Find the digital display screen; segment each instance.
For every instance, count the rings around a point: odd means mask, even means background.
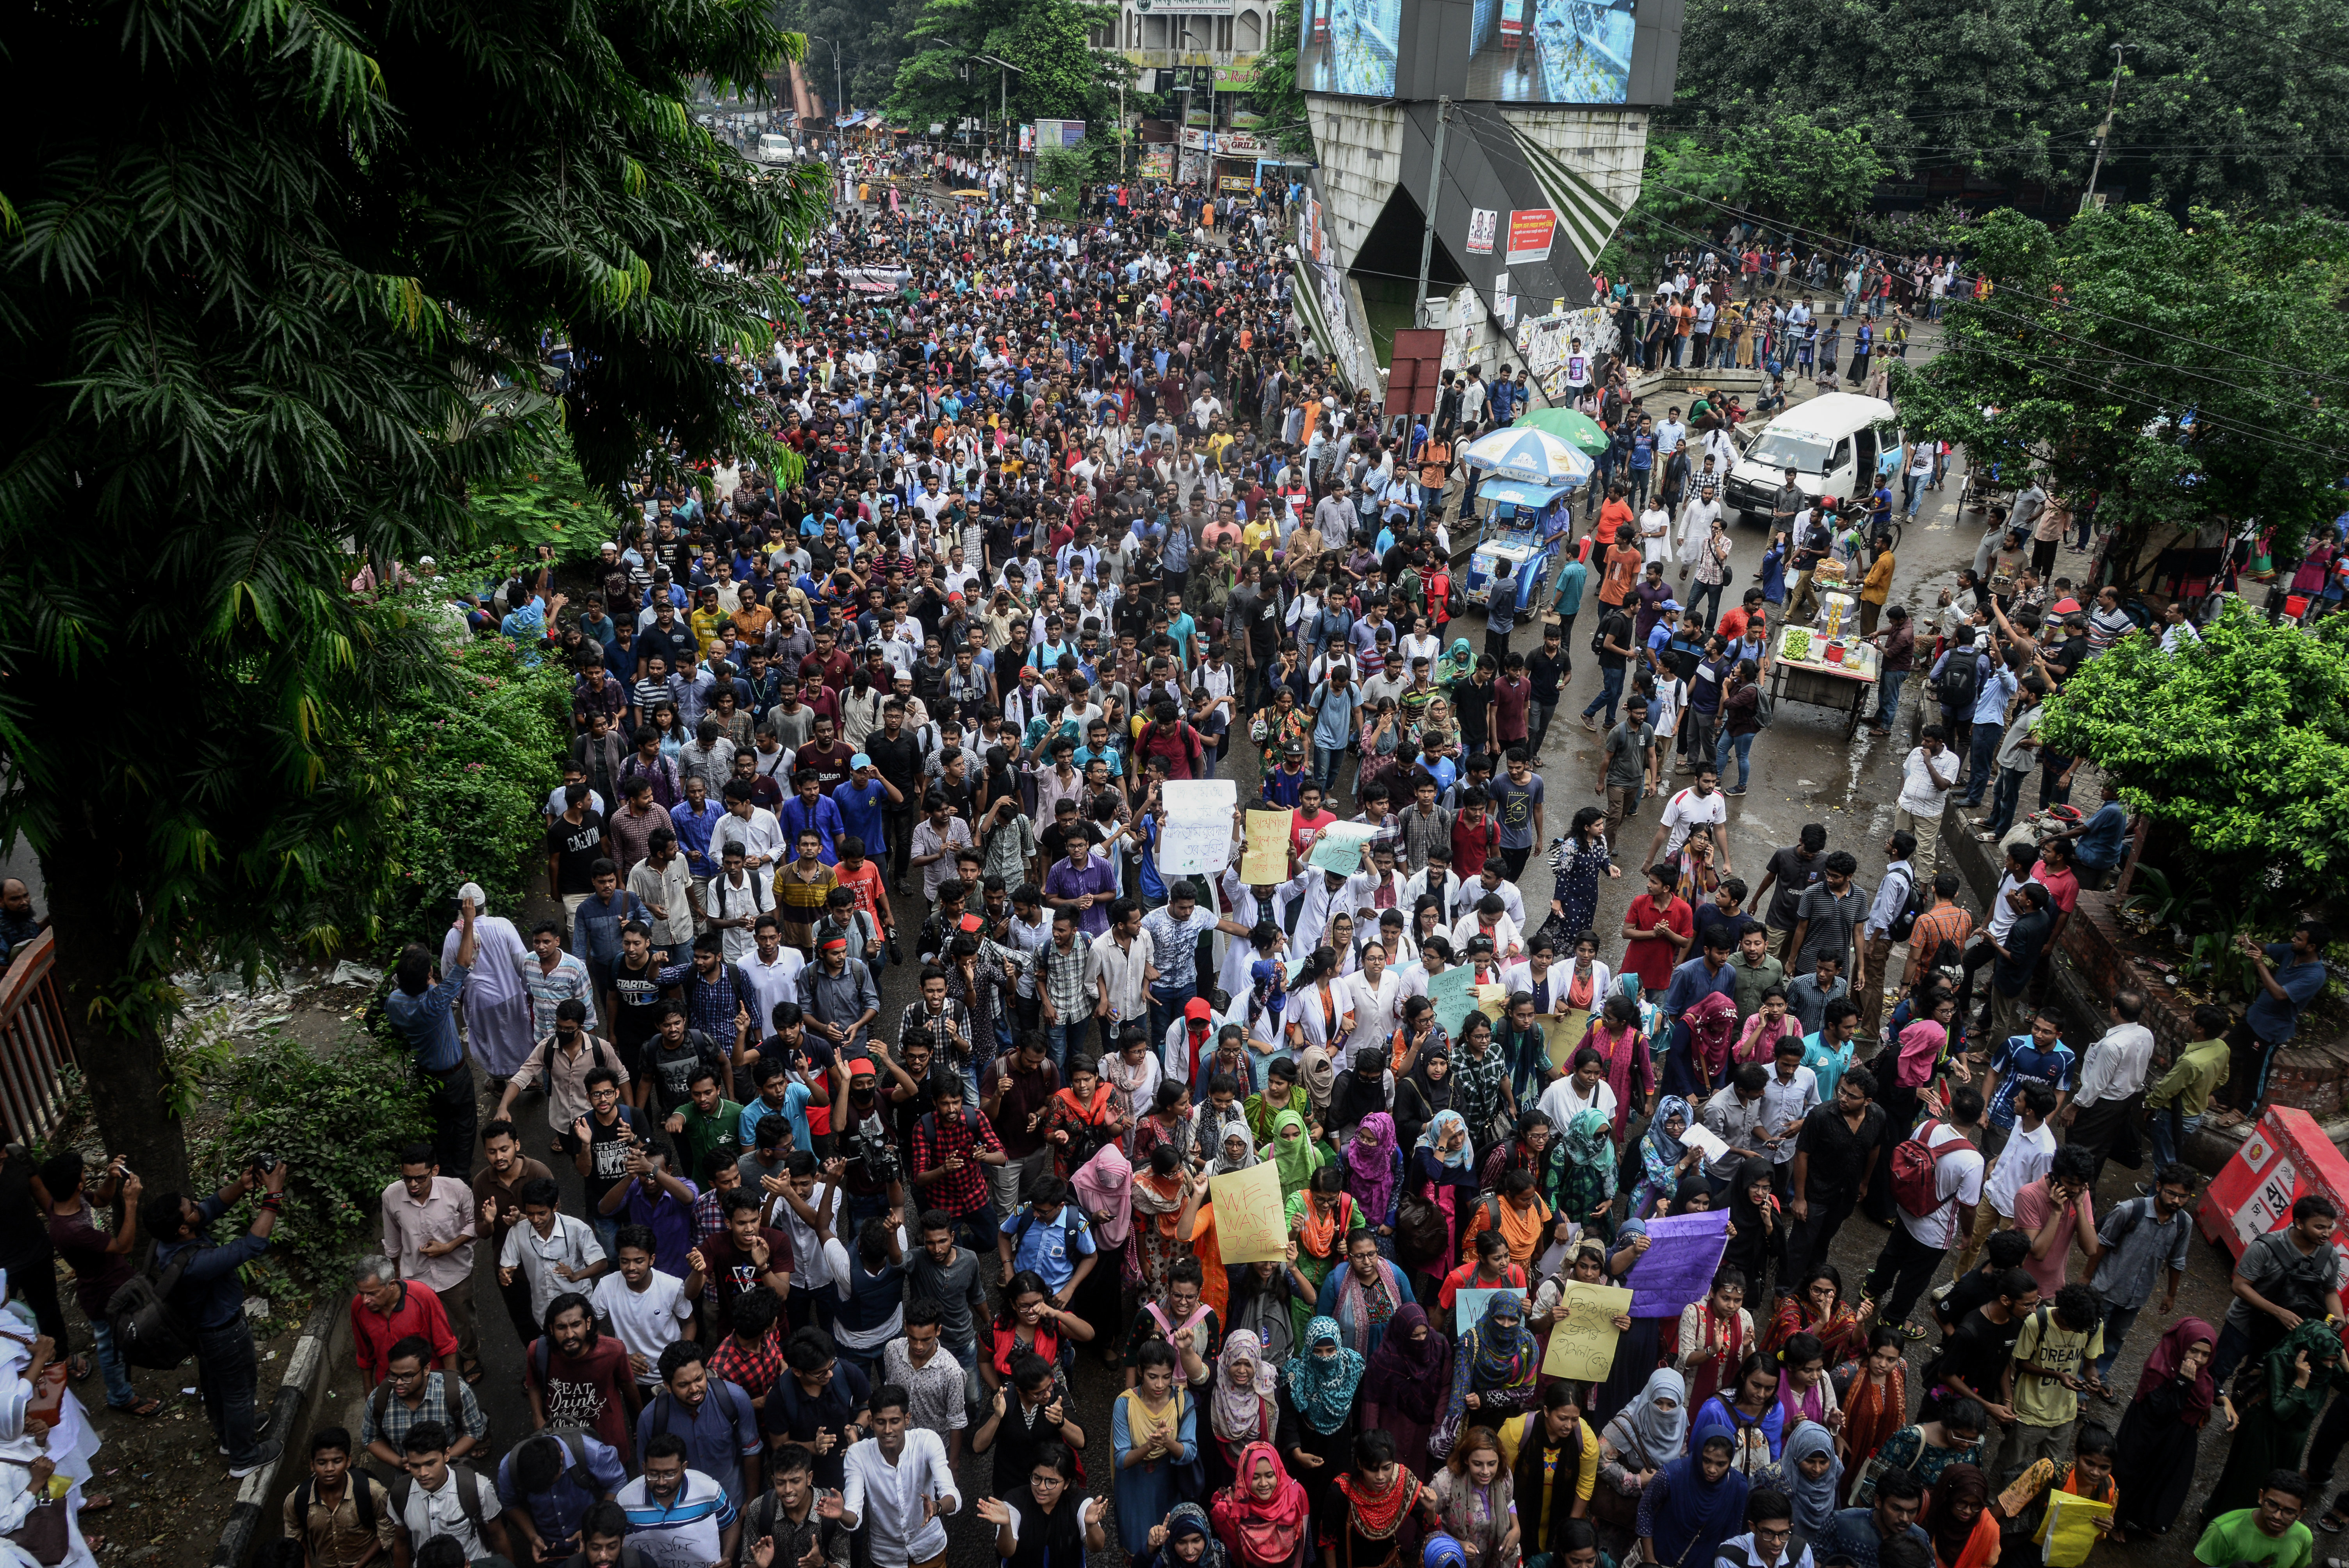
[[[1473,45],[1465,98],[1503,102],[1620,105],[1628,99],[1634,31],[1632,0],[1475,0]]]
[[[1397,79],[1397,58],[1403,0],[1305,0],[1298,72],[1298,88],[1306,91],[1383,98],[1394,97]]]

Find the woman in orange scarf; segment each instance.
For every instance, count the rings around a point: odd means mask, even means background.
[[[1977,1466],[1959,1463],[1945,1470],[1931,1488],[1921,1521],[1931,1539],[1936,1568],[1987,1568],[1998,1559],[2001,1532],[1999,1516],[1992,1503],[1987,1479]]]
[[[1064,1181],[1088,1162],[1102,1145],[1115,1140],[1124,1125],[1124,1119],[1112,1105],[1112,1090],[1100,1078],[1093,1064],[1088,1059],[1072,1065],[1068,1086],[1057,1090],[1048,1104],[1044,1126],[1046,1141],[1052,1150],[1057,1172]]]
[[[1906,1424],[1906,1366],[1900,1336],[1891,1328],[1878,1327],[1870,1334],[1868,1357],[1843,1396],[1845,1423],[1838,1440],[1844,1459],[1847,1501],[1863,1469],[1885,1441]]]

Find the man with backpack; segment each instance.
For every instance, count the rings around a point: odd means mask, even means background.
[[[738,1507],[761,1489],[761,1460],[765,1447],[750,1394],[731,1382],[709,1376],[704,1351],[698,1346],[682,1340],[666,1346],[658,1361],[661,1387],[646,1401],[634,1424],[640,1464],[657,1436],[672,1433],[686,1444],[688,1468],[715,1479]]]
[[[584,1547],[584,1524],[594,1507],[611,1499],[627,1479],[620,1459],[614,1449],[584,1431],[560,1434],[543,1433],[519,1443],[498,1465],[495,1485],[504,1508],[502,1519],[519,1532],[531,1549],[527,1563],[555,1563]]]
[[[1951,1094],[1946,1119],[1929,1119],[1890,1151],[1889,1185],[1897,1208],[1893,1228],[1865,1284],[1868,1297],[1886,1304],[1878,1320],[1912,1340],[1922,1340],[1926,1331],[1908,1322],[1908,1315],[1947,1253],[1971,1229],[1974,1210],[1982,1199],[1985,1161],[1975,1141],[1985,1105],[1979,1091],[1965,1086]]]
[[[299,1568],[329,1568],[378,1558],[388,1563],[393,1558],[396,1535],[389,1511],[388,1489],[363,1470],[353,1470],[351,1436],[345,1428],[329,1426],[313,1432],[310,1446],[310,1474],[287,1495],[283,1506],[285,1532],[299,1552]]]
[[[1905,830],[1894,830],[1885,843],[1888,864],[1864,922],[1852,987],[1859,1002],[1862,1037],[1872,1041],[1879,1035],[1884,985],[1891,945],[1907,940],[1932,896],[1920,887],[1914,861],[1916,836]]]
[[[411,1334],[394,1344],[386,1354],[387,1373],[362,1405],[361,1452],[398,1470],[404,1466],[404,1443],[411,1429],[430,1422],[449,1433],[450,1458],[460,1459],[479,1448],[489,1436],[489,1422],[470,1386],[453,1373],[432,1370],[433,1346],[426,1337]]]
[[[243,1301],[243,1265],[265,1253],[291,1171],[283,1159],[270,1161],[268,1171],[251,1165],[234,1181],[198,1204],[176,1191],[160,1192],[144,1204],[140,1221],[156,1243],[150,1266],[151,1300],[122,1305],[122,1292],[109,1305],[111,1331],[129,1359],[146,1365],[134,1347],[168,1339],[175,1329],[181,1353],[163,1365],[177,1366],[188,1352],[196,1356],[205,1416],[230,1462],[232,1478],[241,1480],[279,1457],[282,1444],[262,1437],[267,1424],[254,1418],[258,1363]],[[264,1192],[247,1233],[222,1245],[212,1243],[207,1227],[258,1185]],[[138,1291],[148,1275],[123,1287],[124,1294]]]
[[[504,1509],[493,1488],[479,1473],[450,1461],[450,1437],[446,1428],[426,1421],[409,1429],[403,1446],[405,1476],[392,1484],[389,1492],[390,1516],[407,1545],[406,1561],[413,1562],[425,1544],[444,1534],[457,1541],[468,1563],[491,1555],[508,1556],[510,1547],[500,1517]]]

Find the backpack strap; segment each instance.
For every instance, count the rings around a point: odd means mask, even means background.
[[[388,1379],[377,1387],[369,1399],[369,1408],[372,1417],[379,1430],[386,1418],[392,1391]]]

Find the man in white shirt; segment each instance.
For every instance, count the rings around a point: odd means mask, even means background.
[[[1948,792],[1956,783],[1960,768],[1957,755],[1947,748],[1941,726],[1930,723],[1923,727],[1920,743],[1904,759],[1902,786],[1896,802],[1894,828],[1912,833],[1917,843],[1911,858],[1919,874],[1930,878],[1934,874],[1935,851]]]
[[[1984,1160],[1976,1144],[1985,1106],[1981,1093],[1970,1086],[1958,1088],[1950,1096],[1947,1118],[1924,1121],[1914,1134],[1933,1158],[1931,1200],[1935,1205],[1921,1218],[1897,1204],[1896,1222],[1865,1284],[1868,1297],[1887,1304],[1879,1320],[1911,1340],[1923,1340],[1925,1331],[1908,1323],[1908,1315],[1949,1251],[1971,1229],[1975,1209],[1982,1200]]]
[[[394,1482],[389,1493],[393,1521],[405,1540],[408,1562],[429,1541],[443,1534],[454,1538],[463,1549],[468,1563],[509,1552],[505,1530],[498,1516],[503,1509],[495,1487],[478,1472],[449,1461],[450,1429],[438,1421],[421,1421],[409,1429],[402,1443],[405,1477]]]
[[[499,1285],[510,1286],[517,1276],[526,1280],[531,1290],[531,1320],[542,1323],[554,1298],[601,1275],[610,1267],[603,1248],[588,1222],[556,1211],[561,1192],[551,1178],[540,1177],[523,1184],[516,1196],[525,1220],[508,1230],[499,1258]]]
[[[772,915],[775,910],[771,875],[754,875],[746,869],[745,846],[737,840],[722,844],[722,870],[708,882],[702,903],[709,921],[721,938],[723,958],[727,963],[740,964],[750,957],[755,950],[754,924],[761,915]],[[766,1020],[753,1018],[754,1028],[761,1035],[766,1031]]]
[[[796,949],[785,946],[781,940],[779,918],[771,912],[759,916],[753,926],[753,949],[749,957],[736,961],[753,995],[745,999],[752,1014],[754,1041],[774,1031],[773,1010],[778,1002],[796,1001],[798,975],[807,961]]]
[[[1470,913],[1487,892],[1502,898],[1504,912],[1522,930],[1526,924],[1526,910],[1520,888],[1507,879],[1506,863],[1495,855],[1474,876],[1454,885],[1448,915],[1455,921]],[[1415,902],[1416,894],[1404,907],[1408,910]]]
[[[869,1402],[873,1435],[852,1445],[846,1455],[842,1524],[853,1534],[864,1529],[872,1568],[905,1568],[941,1558],[947,1549],[947,1534],[942,1520],[960,1511],[961,1498],[937,1433],[911,1426],[907,1391],[898,1385],[885,1385],[874,1390]]]
[[[2094,1150],[2100,1168],[2123,1124],[2136,1119],[2132,1109],[2144,1092],[2155,1045],[2154,1035],[2140,1022],[2145,998],[2138,990],[2116,989],[2107,1006],[2113,1027],[2086,1047],[2080,1065],[2078,1091],[2060,1113],[2072,1144]]]
[[[657,1365],[663,1349],[684,1337],[683,1325],[692,1317],[692,1303],[700,1295],[701,1277],[698,1273],[682,1279],[654,1268],[655,1240],[648,1226],[632,1224],[620,1227],[615,1244],[616,1271],[596,1281],[591,1299],[595,1314],[626,1349],[638,1387],[649,1389],[661,1382]]]
[[[1647,864],[1676,856],[1691,835],[1700,831],[1713,841],[1715,870],[1724,877],[1732,874],[1725,826],[1727,802],[1718,788],[1717,771],[1709,761],[1700,760],[1694,784],[1673,794],[1667,801],[1649,849]]]
[[[1804,1118],[1822,1102],[1815,1070],[1802,1064],[1805,1042],[1790,1035],[1781,1037],[1775,1049],[1772,1071],[1764,1082],[1760,1131],[1775,1167],[1790,1167],[1797,1150],[1797,1137]]]

